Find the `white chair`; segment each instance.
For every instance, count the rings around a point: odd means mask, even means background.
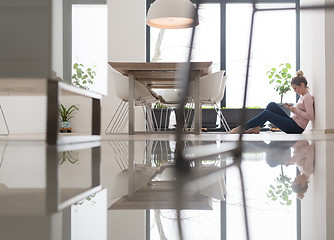
[[[123,131],[125,126],[128,121],[128,113],[129,105],[128,107],[129,95],[129,79],[124,76],[119,75],[113,78],[112,81],[113,88],[117,97],[121,99],[121,101],[116,110],[107,127],[105,131],[106,134],[115,133],[119,133]],[[153,93],[142,84],[136,81],[135,82],[135,106],[142,106],[144,114],[146,115],[147,123],[147,127],[151,132],[153,128],[153,121],[151,109],[151,104],[159,102],[158,98],[160,97]]]
[[[161,96],[161,105],[168,108],[172,108],[174,109],[178,107],[180,103],[181,99],[181,89],[154,89],[154,92],[159,95]],[[188,126],[190,118],[191,111],[189,110],[192,110],[188,108],[188,111],[186,111],[185,116],[185,123],[184,128],[186,128]],[[166,114],[168,113],[166,109]]]
[[[225,71],[223,70],[218,72],[207,75],[201,77],[199,82],[199,86],[200,92],[199,90],[200,105],[209,105],[213,106],[221,123],[227,133],[231,130],[223,114],[220,110],[219,103],[223,99],[225,90],[227,77],[225,75]],[[193,103],[194,101],[194,86],[193,82],[190,82],[190,88],[189,93]]]
[[[157,94],[161,96],[161,103],[160,103],[162,107],[160,112],[160,116],[156,117],[158,118],[157,124],[158,123],[157,128],[158,130],[162,130],[166,131],[169,127],[168,125],[167,127],[167,122],[170,122],[168,118],[169,114],[172,110],[170,109],[176,108],[179,102],[179,91],[176,89],[153,89],[153,91]],[[165,119],[165,123],[162,122],[162,119]],[[166,127],[162,128],[163,124]],[[165,113],[165,117],[163,117],[164,112]]]

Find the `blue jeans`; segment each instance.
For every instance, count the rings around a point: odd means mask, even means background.
[[[286,133],[295,134],[299,134],[301,133],[305,130],[299,126],[295,121],[286,114],[280,106],[273,102],[272,102],[270,103],[269,103],[264,111],[255,117],[248,121],[245,125],[246,129],[264,125],[265,121],[269,121],[277,127]]]

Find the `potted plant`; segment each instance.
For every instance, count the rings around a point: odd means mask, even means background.
[[[91,66],[93,67],[87,68],[82,64],[80,63],[75,62],[77,63],[74,63],[73,68],[75,71],[75,72],[72,76],[72,84],[74,85],[88,90],[89,88],[85,85],[88,84],[93,84],[93,79],[95,78],[96,74],[96,72],[92,69],[96,67],[96,65]]]
[[[290,71],[291,67],[290,63],[282,63],[276,68],[274,67],[269,69],[266,73],[267,76],[270,84],[275,84],[274,88],[278,93],[280,97],[280,103],[277,104],[280,105],[280,106],[289,117],[291,113],[289,109],[287,108],[283,102],[283,97],[287,92],[291,90],[291,81],[292,77],[290,73],[289,75],[289,69]],[[277,127],[273,124],[268,125],[273,129]]]
[[[289,75],[289,70],[291,69],[291,65],[288,63],[282,63],[276,68],[274,67],[269,69],[266,73],[267,76],[270,84],[275,84],[274,88],[278,93],[280,97],[280,102],[279,104],[281,107],[286,113],[286,114],[290,116],[290,112],[288,108],[283,103],[283,97],[287,92],[291,90],[291,81],[292,77],[290,73]]]
[[[70,133],[72,131],[70,119],[72,119],[73,118],[75,113],[80,109],[75,105],[74,104],[67,108],[62,104],[60,104],[59,113],[60,118],[59,127],[60,132],[66,132]]]
[[[289,69],[291,69],[291,65],[288,63],[281,63],[278,68],[270,68],[266,73],[267,76],[270,84],[276,84],[274,88],[278,93],[280,97],[280,103],[283,103],[283,97],[287,92],[291,90],[291,81],[292,77],[289,73]]]

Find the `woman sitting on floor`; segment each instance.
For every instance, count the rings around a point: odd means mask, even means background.
[[[293,117],[289,117],[283,110],[280,106],[273,102],[269,103],[265,110],[261,113],[247,122],[245,126],[246,131],[243,133],[260,133],[261,126],[263,126],[265,122],[269,121],[277,127],[286,133],[295,134],[301,134],[306,127],[309,121],[313,121],[314,117],[314,105],[313,98],[308,90],[307,81],[302,71],[298,70],[296,76],[291,80],[291,85],[295,92],[301,96],[295,106],[285,103],[289,110],[293,113]],[[241,125],[231,130],[229,133],[234,134],[241,132]]]

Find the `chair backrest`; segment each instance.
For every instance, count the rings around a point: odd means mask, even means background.
[[[225,91],[226,84],[227,78],[227,76],[223,76],[223,79],[222,80],[219,94],[216,98],[212,99],[213,104],[214,103],[217,103],[221,101],[223,99]]]
[[[222,82],[224,77],[225,70],[224,70],[207,75],[206,75],[200,78],[199,88],[200,96],[200,100],[206,100],[215,99],[219,96]],[[194,85],[192,82],[190,85],[190,91],[192,98],[194,95]]]
[[[121,99],[125,101],[129,100],[129,78],[121,75],[118,75],[114,77],[113,76],[112,81],[113,87],[115,91],[116,96]],[[142,84],[136,81],[135,82],[135,100],[138,100],[139,98],[150,99],[154,99],[152,95],[146,87]]]
[[[154,91],[159,95],[161,95],[167,102],[171,102],[178,103],[181,99],[181,90],[179,89],[155,89]]]

